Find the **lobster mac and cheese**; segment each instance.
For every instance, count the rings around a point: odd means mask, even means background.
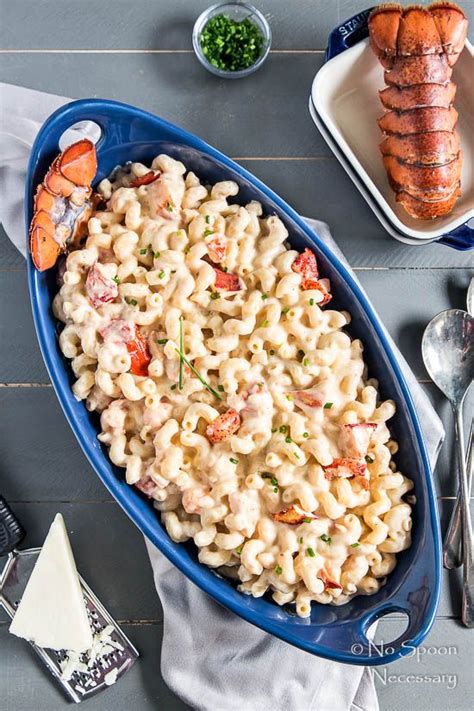
[[[178,543],[192,538],[199,550],[199,561],[239,581],[240,591],[258,597],[270,591],[277,604],[295,603],[298,616],[309,616],[312,602],[342,604],[356,594],[376,593],[396,564],[396,554],[410,545],[411,507],[402,497],[414,486],[396,467],[391,456],[398,450],[385,423],[396,411],[392,401],[379,402],[376,381],[367,378],[362,344],[345,333],[350,314],[331,309],[331,284],[319,275],[315,256],[309,248],[300,254],[286,245],[288,231],[277,216],[264,216],[258,201],[242,206],[229,202],[238,192],[237,184],[228,180],[208,187],[171,156],[159,155],[150,168],[134,162],[99,184],[101,202],[89,220],[85,246],[68,254],[54,306],[55,315],[65,324],[59,338],[62,353],[70,359],[75,377],[74,394],[102,416],[99,440],[108,446],[111,462],[126,469],[126,480],[152,499],[171,538]]]

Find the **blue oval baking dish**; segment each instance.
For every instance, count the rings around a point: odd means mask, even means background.
[[[150,501],[125,483],[123,471],[111,464],[105,448],[97,441],[98,417],[87,411],[84,403],[76,401],[71,391],[72,373],[57,344],[57,324],[51,310],[52,299],[57,290],[54,271],[39,273],[28,258],[28,273],[31,302],[38,339],[45,363],[60,403],[72,429],[90,463],[102,481],[136,525],[186,576],[225,607],[266,631],[306,651],[335,661],[364,665],[378,665],[396,660],[421,643],[433,624],[440,594],[440,536],[433,482],[420,428],[410,394],[395,357],[385,337],[380,323],[367,299],[346,269],[295,211],[265,185],[240,166],[195,136],[151,114],[124,104],[105,100],[89,99],[70,103],[56,111],[43,125],[32,149],[27,176],[25,201],[26,225],[31,222],[34,191],[59,150],[58,143],[63,132],[78,122],[90,120],[100,125],[102,134],[97,144],[99,166],[97,180],[104,178],[118,165],[131,160],[149,162],[157,154],[165,152],[180,160],[204,181],[212,183],[227,179],[235,180],[240,186],[239,200],[245,203],[253,199],[259,200],[267,214],[277,214],[288,227],[291,245],[299,250],[310,246],[316,253],[322,274],[331,280],[335,308],[349,309],[353,318],[349,331],[353,337],[363,339],[370,376],[378,379],[383,397],[395,400],[398,411],[390,426],[400,446],[396,464],[415,482],[415,498],[412,547],[399,555],[398,564],[382,589],[374,596],[360,596],[341,607],[313,604],[311,618],[299,619],[290,608],[282,608],[266,598],[255,599],[239,593],[231,582],[221,578],[198,562],[194,545],[173,543],[162,526]],[[366,630],[380,617],[392,613],[406,613],[409,624],[403,634],[382,649],[369,641]]]

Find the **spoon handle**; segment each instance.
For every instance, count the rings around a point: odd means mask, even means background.
[[[460,503],[461,495],[460,489],[458,493],[446,535],[443,548],[443,559],[444,567],[448,569],[452,569],[460,566],[462,562],[462,532],[461,509]],[[474,419],[472,419],[467,449],[467,472],[469,496],[471,491],[474,459],[473,434],[474,426]]]
[[[472,527],[469,506],[469,493],[468,486],[464,444],[462,402],[455,408],[455,433],[458,452],[461,499],[462,525],[463,577],[462,622],[467,627],[474,627],[474,567],[473,550]]]

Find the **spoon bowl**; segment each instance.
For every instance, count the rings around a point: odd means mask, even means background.
[[[422,355],[425,366],[433,381],[454,406],[461,403],[472,381],[474,373],[474,318],[466,312],[459,309],[453,309],[442,312],[434,317],[425,329],[422,341]]]

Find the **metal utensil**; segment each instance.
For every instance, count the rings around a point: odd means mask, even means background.
[[[471,278],[471,280],[468,288],[467,297],[467,309],[468,313],[472,316],[474,316],[474,278]]]
[[[105,689],[131,668],[139,655],[136,649],[81,577],[79,576],[89,620],[94,637],[93,649],[77,656],[77,661],[64,650],[58,651],[42,648],[31,641],[30,644],[70,699],[77,703],[94,695]],[[12,619],[42,548],[25,549],[20,551],[15,548],[23,539],[25,532],[4,499],[0,495],[0,557],[8,554],[5,566],[0,575],[0,605]]]
[[[444,543],[443,550],[443,563],[445,568],[452,569],[460,566],[462,562],[462,521],[460,503],[461,492],[459,490],[451,516]],[[473,448],[473,435],[474,419],[472,419],[467,448],[467,465],[468,487],[469,499],[471,494],[474,459]],[[467,294],[467,310],[470,315],[474,317],[474,277],[470,282]]]
[[[461,501],[463,545],[463,590],[462,621],[468,627],[474,627],[474,569],[472,527],[469,506],[469,491],[465,455],[463,424],[463,405],[466,394],[472,382],[474,371],[474,318],[464,311],[457,309],[451,309],[443,312],[434,317],[425,330],[422,341],[422,353],[425,366],[433,381],[449,400],[453,408],[455,423],[455,434],[458,454]]]

